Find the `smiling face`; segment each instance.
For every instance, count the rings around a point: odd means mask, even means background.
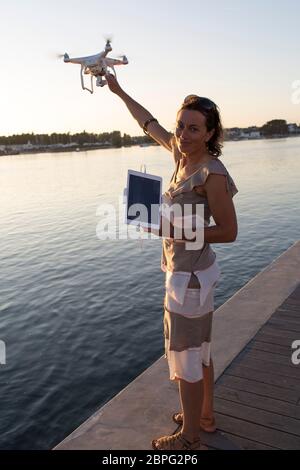
[[[206,144],[212,136],[214,132],[214,129],[209,132],[207,131],[206,122],[206,117],[198,110],[180,109],[177,115],[175,135],[177,145],[180,152],[186,154],[204,153],[208,150]]]

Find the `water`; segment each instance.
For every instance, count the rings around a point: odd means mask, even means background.
[[[145,240],[142,246],[135,240],[101,241],[96,237],[96,228],[99,218],[96,214],[97,207],[104,202],[117,204],[119,195],[125,184],[128,168],[139,170],[141,164],[146,164],[148,172],[161,175],[166,185],[173,171],[172,155],[159,147],[112,149],[73,153],[9,156],[0,158],[0,236],[1,242],[0,265],[0,338],[6,345],[6,365],[0,365],[0,449],[49,449],[57,444],[163,354],[162,316],[163,274],[160,270],[161,245],[159,240]],[[223,303],[299,238],[300,219],[299,204],[300,138],[296,138],[226,143],[222,159],[230,172],[239,190],[234,199],[239,225],[239,233],[235,244],[214,244],[223,275],[216,292],[216,308]]]

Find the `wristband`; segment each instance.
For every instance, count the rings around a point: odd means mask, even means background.
[[[151,118],[147,120],[146,120],[143,126],[143,132],[147,135],[149,136],[149,134],[147,130],[148,126],[151,122],[157,122],[159,121],[155,118]]]

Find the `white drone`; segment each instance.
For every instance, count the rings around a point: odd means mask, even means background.
[[[108,83],[103,78],[110,67],[116,77],[116,73],[114,67],[116,65],[124,65],[128,64],[128,60],[125,55],[118,59],[106,57],[108,53],[112,51],[111,42],[108,38],[106,43],[104,51],[101,52],[95,55],[83,57],[74,58],[70,58],[66,52],[63,56],[64,62],[69,63],[81,64],[81,81],[82,89],[93,93],[93,77],[96,76],[96,86],[102,87]],[[91,74],[91,89],[85,87],[83,74]]]

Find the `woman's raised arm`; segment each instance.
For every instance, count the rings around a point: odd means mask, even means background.
[[[109,89],[123,100],[132,116],[137,121],[141,128],[143,128],[145,123],[150,119],[153,119],[153,115],[142,106],[130,97],[120,86],[116,78],[112,74],[108,74],[104,77],[106,78]],[[152,138],[159,144],[171,152],[172,152],[172,148],[171,141],[173,134],[169,132],[161,126],[158,122],[153,121],[148,124],[147,129],[147,134]]]

